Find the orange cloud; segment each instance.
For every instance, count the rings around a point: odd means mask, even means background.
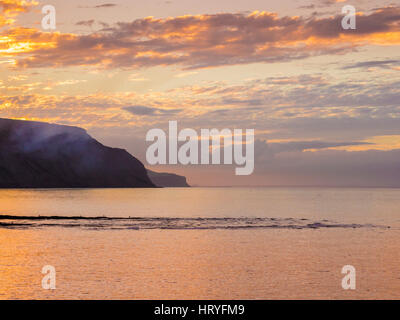
[[[400,45],[400,7],[393,7],[378,8],[369,15],[361,14],[357,17],[357,30],[343,30],[341,26],[342,16],[319,18],[289,17],[278,17],[275,13],[263,12],[255,12],[251,14],[234,14],[192,15],[163,19],[157,19],[150,17],[127,23],[119,23],[113,28],[87,35],[80,35],[56,33],[44,33],[35,29],[14,28],[7,31],[0,42],[0,54],[16,56],[16,66],[23,67],[94,66],[107,68],[124,67],[148,67],[160,65],[179,65],[184,69],[192,69],[261,62],[268,63],[300,59],[315,55],[334,54],[342,54],[353,50],[358,47],[368,45]]]
[[[3,26],[12,24],[15,20],[11,18],[21,13],[21,12],[25,12],[29,11],[30,8],[38,4],[39,3],[35,1],[17,0],[0,0],[0,27],[4,27]]]
[[[16,14],[19,12],[26,12],[30,9],[29,8],[38,4],[39,3],[35,1],[17,0],[0,0],[0,9],[1,7],[3,13],[6,14]]]

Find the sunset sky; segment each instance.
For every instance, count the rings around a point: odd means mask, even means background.
[[[231,166],[165,166],[152,169],[184,174],[191,185],[261,185],[400,186],[400,3],[396,1],[357,0],[347,1],[331,0],[229,1],[149,0],[145,1],[127,0],[46,1],[0,0],[0,117],[43,121],[83,127],[95,138],[106,145],[125,148],[146,164],[146,132],[153,128],[167,129],[169,120],[177,120],[179,128],[229,128],[256,129],[255,172],[252,176],[238,177]],[[56,8],[57,22],[55,31],[41,30],[42,7],[48,3]],[[342,30],[342,8],[347,3],[357,8],[357,30]]]

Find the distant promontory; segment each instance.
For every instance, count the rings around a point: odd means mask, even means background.
[[[187,181],[186,177],[175,174],[161,172],[163,173],[156,172],[149,170],[148,171],[148,175],[152,181],[154,183],[158,186],[163,187],[190,187],[190,186],[187,182]]]

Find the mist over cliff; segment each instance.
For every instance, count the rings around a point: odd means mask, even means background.
[[[85,130],[80,128],[39,122],[4,119],[0,119],[0,188],[92,188],[115,187],[155,187],[154,183],[149,179],[146,169],[142,163],[123,149],[111,148],[103,145],[91,137]]]

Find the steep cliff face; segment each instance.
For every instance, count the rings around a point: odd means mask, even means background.
[[[146,170],[141,162],[124,150],[104,146],[90,136],[81,128],[37,122],[4,119],[0,119],[0,188],[92,188],[125,187],[156,187],[149,178]]]
[[[190,187],[190,186],[187,182],[186,177],[170,173],[161,173],[148,170],[148,174],[153,183],[160,187]]]

